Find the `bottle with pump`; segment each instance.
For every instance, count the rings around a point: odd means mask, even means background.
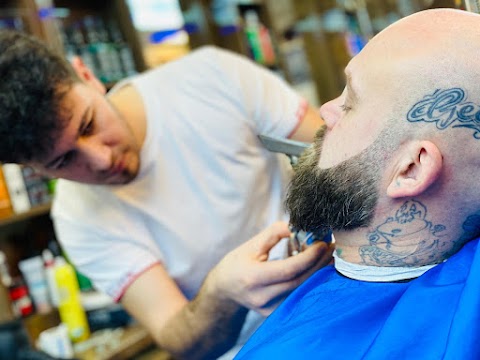
[[[74,343],[86,340],[90,334],[88,323],[85,311],[81,303],[80,292],[78,282],[73,267],[62,257],[56,257],[55,262],[55,279],[58,291],[58,309],[61,320],[67,327],[70,338]]]

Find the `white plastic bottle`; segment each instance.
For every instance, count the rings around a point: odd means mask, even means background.
[[[45,249],[42,253],[42,256],[44,263],[45,274],[50,298],[52,305],[56,308],[58,308],[59,302],[58,290],[55,279],[55,259],[52,253],[49,249]]]

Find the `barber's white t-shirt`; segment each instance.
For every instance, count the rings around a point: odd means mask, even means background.
[[[93,280],[95,286],[118,300],[132,281],[149,268],[160,261],[188,299],[194,297],[208,272],[227,253],[275,221],[286,220],[283,204],[284,192],[291,170],[286,156],[271,153],[264,149],[257,138],[258,134],[286,137],[295,130],[305,113],[306,103],[278,77],[238,55],[212,47],[205,47],[180,59],[144,73],[120,84],[113,91],[126,84],[132,84],[139,92],[146,108],[147,134],[141,153],[141,166],[139,176],[127,186],[87,185],[59,179],[52,212],[57,237],[73,262],[79,270]],[[230,359],[263,319],[258,314],[250,312],[236,347],[222,358]]]

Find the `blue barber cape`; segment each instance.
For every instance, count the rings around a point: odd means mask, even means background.
[[[240,352],[235,359],[333,359],[337,360],[346,359],[422,359],[480,359],[480,248],[477,239],[468,243],[456,254],[447,261],[428,271],[420,277],[409,282],[377,283],[352,280],[337,273],[332,265],[321,269],[291,294],[254,334]]]

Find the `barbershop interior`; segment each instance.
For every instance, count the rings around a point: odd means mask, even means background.
[[[239,55],[286,83],[315,109],[341,95],[346,83],[344,68],[368,43],[375,35],[402,18],[427,9],[449,8],[478,13],[479,1],[445,0],[140,0],[10,0],[0,2],[0,29],[24,33],[39,40],[58,56],[69,61],[78,57],[100,82],[107,94],[122,80],[178,62],[206,46],[214,46]],[[104,360],[122,359],[155,360],[177,358],[159,344],[154,335],[124,307],[124,303],[96,286],[97,281],[106,288],[113,275],[98,274],[99,280],[92,279],[79,268],[88,261],[82,251],[69,250],[61,240],[52,218],[59,179],[43,173],[32,164],[2,163],[0,172],[0,359],[59,359]],[[288,152],[288,146],[281,143],[278,152],[293,164],[298,154]],[[189,89],[191,93],[209,91],[210,84]],[[109,257],[129,258],[120,254],[113,244]],[[135,274],[127,275],[121,280],[127,285],[135,280]],[[178,199],[178,206],[189,207],[187,199]],[[103,262],[100,256],[91,254],[96,261]],[[297,349],[298,360],[302,358],[302,349]],[[271,87],[265,93],[274,93],[277,87]],[[215,216],[216,211],[208,209],[210,216]],[[187,294],[190,301],[196,294]],[[200,358],[221,358],[213,355]],[[177,73],[179,83],[183,74]],[[196,232],[201,238],[202,228]],[[196,272],[193,265],[189,271]]]

